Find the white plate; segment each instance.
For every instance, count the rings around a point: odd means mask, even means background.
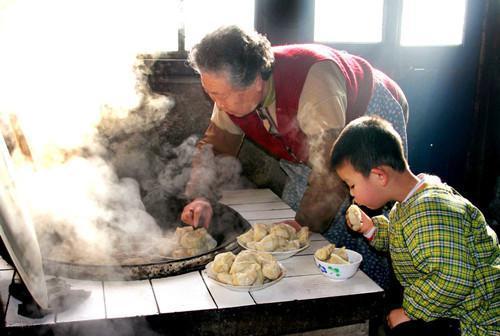
[[[245,244],[241,243],[239,239],[237,239],[238,244],[243,248],[254,252],[266,252],[272,254],[276,260],[283,260],[289,258],[298,253],[306,249],[310,246],[310,242],[298,249],[286,251],[273,251],[275,252],[260,251],[253,249],[248,248]]]
[[[286,275],[286,270],[282,264],[278,263],[281,269],[281,274],[277,279],[270,281],[265,282],[261,285],[245,286],[239,286],[231,285],[218,281],[215,276],[211,268],[213,261],[207,264],[204,271],[210,280],[219,285],[234,291],[244,292],[261,290],[270,286],[276,283],[282,279]]]

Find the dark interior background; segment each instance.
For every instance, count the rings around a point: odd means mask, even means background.
[[[409,162],[414,172],[424,172],[436,174],[480,207],[490,223],[497,231],[500,220],[500,177],[499,162],[500,140],[496,130],[500,127],[499,112],[499,11],[500,3],[495,0],[480,0],[468,1],[464,41],[463,45],[451,47],[400,47],[398,41],[402,1],[398,0],[385,0],[383,42],[376,44],[330,44],[335,47],[363,57],[395,79],[404,90],[410,105],[410,116],[408,128]],[[198,78],[186,65],[182,55],[158,60],[153,63],[150,85],[154,91],[174,97],[176,102],[175,106],[158,130],[156,143],[168,142],[176,145],[192,134],[202,135],[210,118],[212,103],[202,91]],[[313,43],[314,1],[302,0],[256,0],[255,29],[267,36],[273,45],[295,43]],[[280,195],[285,177],[274,159],[267,156],[250,142],[245,140],[240,156],[245,174],[257,187],[270,188]]]

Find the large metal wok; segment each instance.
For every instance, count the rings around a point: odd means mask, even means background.
[[[119,265],[115,264],[101,265],[83,264],[57,261],[45,259],[43,261],[44,270],[46,274],[61,276],[70,278],[102,280],[127,280],[156,278],[179,274],[201,269],[219,253],[231,251],[237,253],[240,249],[236,241],[237,236],[245,232],[251,228],[250,224],[235,211],[227,206],[220,204],[216,204],[213,209],[214,214],[208,230],[210,234],[217,242],[216,248],[201,255],[180,259],[173,259],[158,262],[139,264],[129,264]],[[179,214],[186,202],[179,199],[171,198],[168,201],[169,208]],[[179,225],[181,221],[176,221],[171,225]]]

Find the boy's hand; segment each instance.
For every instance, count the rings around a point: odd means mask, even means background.
[[[363,234],[370,231],[374,226],[373,222],[370,217],[363,212],[357,205],[353,204],[347,209],[346,216],[346,222],[350,229]]]
[[[401,323],[406,322],[411,320],[407,315],[404,310],[403,308],[398,308],[390,311],[386,318],[387,323],[390,329],[394,328],[395,327]]]

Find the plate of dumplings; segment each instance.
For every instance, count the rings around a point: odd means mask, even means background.
[[[237,237],[238,244],[245,249],[252,251],[269,252],[278,260],[284,260],[309,247],[310,245],[310,232],[308,227],[302,227],[298,232],[291,226],[285,223],[276,223],[270,224],[260,223],[256,223],[249,231]]]
[[[217,254],[212,262],[208,263],[205,268],[206,275],[217,284],[223,287],[236,291],[240,291],[244,292],[260,290],[268,287],[280,281],[286,275],[286,269],[271,254],[264,252],[256,252],[248,250],[243,250],[236,255],[231,252]]]

